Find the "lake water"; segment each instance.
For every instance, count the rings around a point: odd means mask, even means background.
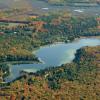
[[[39,70],[47,68],[47,67],[58,66],[63,64],[72,62],[75,57],[76,50],[83,47],[88,46],[95,46],[100,45],[100,39],[90,38],[83,38],[85,39],[81,39],[71,42],[73,43],[58,43],[50,45],[49,45],[42,47],[35,52],[37,57],[38,57],[45,63],[41,64],[26,64],[12,65],[14,66],[10,67],[11,73],[5,80],[7,82],[8,82],[18,77],[19,75],[20,77],[20,71],[25,70],[23,71],[31,72],[35,72]]]

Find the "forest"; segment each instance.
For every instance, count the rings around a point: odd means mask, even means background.
[[[77,17],[73,16],[73,17],[68,13],[64,14],[60,13],[61,14],[53,14],[53,13],[48,15],[42,16],[40,16],[34,19],[35,18],[28,18],[27,21],[31,22],[28,24],[15,24],[12,26],[11,24],[13,23],[3,23],[3,21],[0,25],[0,63],[8,62],[8,63],[12,62],[16,63],[14,62],[24,61],[22,62],[28,61],[39,62],[39,60],[32,52],[41,46],[54,43],[57,42],[65,42],[67,43],[72,41],[77,38],[83,37],[94,36],[100,36],[100,32],[98,28],[98,22],[96,18],[94,17]]]
[[[100,4],[100,0],[0,0],[0,100],[100,100],[100,45],[98,45],[100,42]],[[46,46],[52,44],[61,43],[68,44],[68,52],[64,51],[61,52],[59,48],[60,53],[64,52],[64,57],[74,52],[74,46],[75,48],[74,59],[69,63],[65,63],[51,66],[51,61],[48,67],[46,61],[37,55],[37,50],[41,48],[42,46]],[[87,39],[87,38],[91,39],[91,37],[97,39],[97,45],[93,47],[92,45],[95,45],[94,41],[87,41],[81,45],[81,41],[80,41],[76,44],[70,45],[72,42],[76,42],[80,39]],[[92,47],[84,46],[89,44],[90,43]],[[65,59],[61,57],[60,61],[65,60]],[[82,47],[83,48],[78,48],[78,44]],[[51,54],[49,51],[50,56],[51,58]],[[57,51],[57,49],[53,54]],[[16,67],[14,70],[14,66]],[[71,50],[70,48],[71,45]]]
[[[99,100],[100,96],[99,89],[100,77],[99,73],[100,73],[99,67],[100,68],[99,64],[100,56],[100,46],[96,46],[98,47],[85,47],[78,50],[77,49],[76,57],[72,63],[70,64],[65,64],[61,66],[59,66],[55,68],[50,68],[43,70],[39,71],[36,73],[25,73],[25,74],[14,81],[6,85],[5,87],[1,88],[0,95],[1,95],[0,98],[4,100],[11,100],[20,99],[29,100],[27,99],[34,100],[52,100],[59,100],[63,99],[64,100],[68,99],[81,100]],[[79,59],[76,58],[78,57]]]

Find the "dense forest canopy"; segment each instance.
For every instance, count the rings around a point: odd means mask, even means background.
[[[69,64],[67,64],[54,68],[45,69],[33,74],[34,73],[26,74],[28,73],[24,73],[22,77],[19,78],[13,82],[1,89],[0,94],[2,94],[1,99],[8,100],[13,100],[10,98],[19,99],[23,99],[24,98],[26,100],[28,99],[33,100],[48,100],[54,99],[52,100],[59,100],[63,98],[63,100],[66,100],[66,98],[73,100],[85,100],[83,99],[91,100],[95,100],[95,99],[99,100],[100,96],[99,89],[100,77],[99,73],[100,73],[99,67],[100,68],[99,64],[100,56],[100,46],[96,46],[98,47],[86,47],[78,50],[76,54],[76,57],[73,63]],[[79,57],[78,59],[76,58]]]
[[[100,36],[100,31],[98,28],[99,23],[95,17],[86,17],[80,16],[82,17],[71,16],[71,14],[62,12],[63,13],[58,13],[56,14],[52,13],[47,15],[39,16],[36,18],[35,19],[33,18],[28,17],[25,21],[29,21],[29,23],[27,24],[23,24],[2,22],[0,24],[0,63],[10,62],[14,62],[13,63],[26,61],[30,62],[39,62],[39,60],[32,52],[37,48],[44,45],[51,44],[57,42],[63,42],[67,43],[72,41],[76,39],[77,38],[87,36]],[[16,14],[19,10],[18,11],[14,10],[14,11]],[[10,13],[12,14],[12,10]],[[7,13],[9,12],[4,12]]]
[[[10,69],[13,64],[32,63],[37,62],[35,63],[40,63],[39,58],[32,52],[40,47],[45,45],[52,44],[56,42],[61,42],[68,43],[80,38],[94,37],[100,39],[100,18],[99,14],[94,10],[93,12],[94,16],[91,16],[91,14],[87,12],[87,14],[82,12],[82,13],[74,11],[74,8],[70,10],[56,10],[49,12],[49,8],[41,8],[46,6],[41,6],[38,10],[32,7],[37,0],[0,0],[0,100],[100,100],[100,90],[99,86],[100,82],[100,46],[92,47],[87,47],[81,48],[77,51],[75,55],[75,59],[71,63],[53,67],[49,66],[49,68],[35,72],[28,73],[24,71],[21,72],[21,76],[11,82],[7,83],[3,79],[11,74]],[[99,0],[38,0],[40,4],[45,3],[50,7],[54,7],[53,9],[59,6],[60,7],[65,6],[67,7],[79,4],[90,4],[85,6],[86,8],[85,10],[91,9],[90,5],[95,6],[99,6],[100,2]],[[85,5],[80,5],[83,6]]]

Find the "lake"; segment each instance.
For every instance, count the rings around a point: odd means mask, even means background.
[[[100,39],[94,38],[84,38],[82,39],[76,40],[70,43],[56,43],[54,44],[41,47],[37,50],[35,52],[36,56],[40,58],[43,62],[44,63],[38,64],[22,64],[14,65],[11,67],[10,68],[11,73],[10,74],[8,77],[6,77],[5,81],[8,82],[13,80],[14,79],[15,79],[20,76],[20,72],[23,71],[32,72],[36,72],[36,71],[50,67],[58,66],[63,64],[72,62],[75,57],[75,54],[77,50],[83,47],[88,46],[95,46],[100,45]]]

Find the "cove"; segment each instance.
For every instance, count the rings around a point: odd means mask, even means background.
[[[14,65],[11,67],[10,68],[10,74],[9,76],[5,78],[5,82],[9,82],[15,79],[20,76],[20,72],[22,71],[33,72],[40,71],[38,70],[44,69],[50,67],[54,67],[59,66],[66,63],[71,63],[75,57],[75,54],[77,50],[83,47],[88,46],[95,46],[100,45],[100,39],[94,38],[81,38],[83,39],[79,39],[74,41],[70,43],[57,43],[41,47],[37,50],[35,52],[36,56],[42,60],[44,62],[40,64],[20,64]]]

